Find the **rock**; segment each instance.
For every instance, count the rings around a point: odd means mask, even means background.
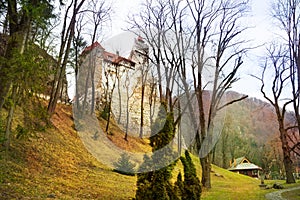
[[[220,174],[216,173],[215,172],[215,176],[219,177],[224,178],[224,176]]]
[[[49,198],[56,198],[56,195],[52,193],[53,194],[50,194],[46,197]]]
[[[274,189],[282,189],[285,188],[281,185],[277,183],[274,183],[273,186]]]
[[[266,189],[267,185],[265,184],[261,184],[258,186],[262,189]]]

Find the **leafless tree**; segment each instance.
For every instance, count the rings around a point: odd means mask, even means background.
[[[128,138],[129,127],[130,117],[130,101],[131,97],[134,95],[134,92],[137,86],[137,84],[133,82],[130,78],[134,73],[131,69],[127,69],[125,73],[126,78],[125,81],[124,86],[126,89],[126,119],[125,132],[125,136],[124,138],[127,142]]]
[[[97,36],[99,32],[99,28],[102,28],[103,24],[110,20],[110,13],[112,9],[111,5],[106,5],[105,1],[101,0],[92,0],[90,5],[89,3],[89,7],[92,7],[92,10],[88,10],[92,15],[92,19],[91,19],[93,26],[93,31],[91,43],[92,45],[96,41],[98,37]],[[92,61],[96,58],[94,58],[90,57],[90,64],[89,64],[91,80],[90,79],[92,86],[92,93],[91,110],[90,114],[93,114],[95,106],[95,79],[94,81],[95,75],[95,68],[96,70],[95,62]]]
[[[79,75],[80,59],[80,54],[81,54],[83,49],[86,45],[86,41],[83,40],[82,34],[85,22],[83,20],[83,14],[80,14],[78,18],[78,21],[76,25],[75,35],[73,39],[74,53],[74,60],[72,64],[74,70],[75,80],[75,99],[71,99],[76,101],[75,102],[76,109],[79,109],[79,86],[78,79]]]
[[[106,95],[106,101],[105,103],[107,115],[107,121],[106,128],[105,130],[108,135],[109,133],[109,127],[111,118],[112,108],[112,101],[113,95],[116,85],[119,66],[112,64],[111,66],[108,62],[106,65],[106,68],[104,72],[106,80],[105,85]]]
[[[300,40],[299,31],[299,27],[300,23],[299,19],[300,15],[299,13],[300,7],[300,0],[291,0],[285,1],[281,0],[277,0],[272,6],[273,10],[272,15],[278,24],[279,29],[285,31],[281,38],[283,43],[287,46],[288,50],[286,53],[286,56],[289,56],[291,76],[290,77],[292,84],[293,89],[292,93],[296,101],[293,102],[293,106],[295,111],[296,118],[299,126],[300,119],[299,112],[299,98],[296,98],[299,96],[300,84],[300,45],[299,38]]]
[[[296,100],[292,98],[288,98],[285,96],[287,91],[290,86],[289,80],[291,75],[290,72],[289,57],[284,55],[286,55],[286,51],[284,47],[280,45],[273,44],[268,50],[268,56],[265,63],[261,78],[257,77],[260,81],[262,85],[261,88],[261,92],[266,100],[272,105],[276,113],[281,142],[283,154],[283,161],[286,174],[286,183],[295,183],[295,179],[293,175],[293,162],[291,156],[291,152],[292,150],[289,144],[288,137],[288,132],[289,128],[286,123],[287,106],[293,103]],[[269,89],[267,85],[267,81],[271,78],[266,76],[273,73],[272,84]]]
[[[248,28],[241,25],[241,21],[247,10],[247,1],[236,2],[228,1],[216,1],[187,1],[188,7],[191,14],[193,23],[192,34],[195,39],[191,66],[193,73],[193,84],[197,99],[197,104],[199,115],[199,128],[196,134],[196,149],[200,151],[199,155],[202,168],[202,183],[204,187],[211,187],[210,175],[211,167],[211,160],[210,151],[215,143],[212,140],[214,132],[215,120],[218,113],[224,108],[234,103],[247,98],[247,96],[243,96],[237,99],[232,100],[228,102],[222,102],[225,94],[238,80],[237,73],[243,62],[242,57],[248,49],[244,45],[248,42],[240,37],[241,33]],[[212,88],[210,94],[209,108],[208,113],[205,112],[203,91],[209,84]],[[212,74],[211,82],[207,83],[204,82],[204,71],[209,67],[212,69]]]
[[[61,89],[62,88],[65,75],[65,72],[68,61],[72,42],[74,37],[75,31],[76,22],[76,18],[85,1],[85,0],[78,1],[76,0],[72,0],[68,6],[67,7],[66,12],[64,16],[64,19],[61,34],[60,48],[57,62],[58,64],[56,67],[56,72],[53,83],[49,102],[48,107],[48,112],[51,116],[54,113]],[[73,9],[70,21],[68,22],[69,13],[72,7],[73,7]]]
[[[210,178],[211,161],[210,154],[210,150],[213,145],[212,140],[214,128],[214,123],[218,112],[229,105],[247,98],[246,96],[226,102],[222,102],[225,93],[231,88],[234,83],[238,81],[237,73],[242,64],[242,57],[247,50],[243,45],[248,41],[241,39],[241,33],[247,29],[242,26],[241,21],[247,10],[247,1],[237,2],[216,0],[212,1],[199,0],[199,1],[149,0],[145,2],[143,12],[131,19],[133,27],[138,29],[138,33],[143,35],[150,46],[150,60],[156,67],[158,78],[160,100],[168,103],[170,111],[174,109],[173,90],[177,87],[183,87],[188,105],[180,108],[182,112],[189,110],[191,120],[196,132],[195,137],[195,142],[197,151],[202,151],[200,158],[202,169],[202,184],[206,187],[211,187]],[[207,85],[211,86],[209,109],[207,113],[205,110],[203,93]],[[212,70],[212,77],[211,82],[204,82],[204,72],[208,68]],[[193,96],[196,96],[197,102],[197,115],[194,111]],[[175,121],[175,124],[179,122],[181,114]],[[189,81],[192,78],[192,88]],[[179,76],[180,83],[176,82]]]
[[[279,45],[274,45],[268,50],[269,54],[269,57],[273,58],[273,65],[276,65],[276,69],[272,70],[275,75],[273,83],[277,83],[275,93],[272,87],[273,96],[277,95],[277,98],[283,98],[284,95],[291,96],[289,102],[293,108],[296,124],[291,124],[280,134],[282,135],[281,139],[284,157],[284,164],[287,169],[287,182],[293,183],[294,181],[289,171],[292,169],[290,167],[291,151],[299,154],[300,149],[299,138],[300,116],[299,112],[300,100],[299,96],[300,88],[300,44],[299,27],[300,23],[299,18],[300,0],[290,0],[286,1],[278,0],[272,3],[271,15],[275,21],[275,25],[279,30],[278,37],[274,38]],[[284,126],[284,117],[287,117],[285,105],[284,103],[284,108],[281,110],[281,114],[276,112],[280,129]],[[280,76],[283,73],[289,80],[284,80],[284,84],[286,84],[284,92],[281,92],[278,88],[283,82]],[[275,96],[273,100],[276,106]],[[287,62],[284,66],[283,61]]]
[[[168,16],[170,12],[167,1],[162,0],[158,1],[154,0],[148,0],[141,6],[144,8],[143,11],[138,14],[131,17],[129,23],[133,26],[131,27],[137,30],[136,35],[142,35],[149,46],[149,50],[150,54],[148,58],[152,64],[156,67],[158,79],[158,85],[160,100],[161,102],[166,101],[169,96],[170,98],[170,89],[164,86],[168,85],[171,82],[168,71],[169,66],[166,60],[164,50],[167,51],[163,46],[165,41],[168,41],[166,37],[166,31],[170,29],[168,26],[167,21],[169,20]],[[164,91],[168,93],[168,95],[164,95]]]
[[[300,116],[299,112],[300,100],[299,96],[300,88],[300,39],[299,32],[300,20],[299,22],[300,14],[299,15],[300,7],[300,0],[292,0],[286,1],[278,0],[272,4],[273,11],[271,16],[276,20],[278,28],[282,31],[284,31],[284,33],[279,39],[282,43],[287,49],[284,55],[289,58],[288,60],[290,64],[290,85],[292,89],[291,94],[293,96],[293,100],[292,104],[294,109],[294,113],[296,121],[296,125],[291,126],[290,132],[293,132],[293,137],[289,137],[294,146],[292,150],[299,154],[300,145],[297,141],[299,140],[300,136],[299,132],[300,122]],[[278,37],[276,40],[278,41]]]
[[[96,40],[98,40],[104,24],[110,21],[111,5],[103,1],[97,0],[91,0],[88,5],[85,6],[80,13],[77,24],[81,25],[77,30],[82,34],[86,33],[82,31],[83,26],[88,27],[92,27],[89,34],[91,38],[91,44],[89,48],[85,51],[81,57],[82,65],[80,70],[81,74],[77,73],[76,79],[77,83],[76,85],[77,91],[79,86],[84,90],[84,93],[76,94],[76,105],[82,112],[86,112],[93,115],[95,108],[95,96],[96,88],[95,84],[98,80],[95,81],[95,70],[99,70],[99,58],[103,52],[101,48],[97,50]],[[84,95],[80,103],[79,99],[79,95]],[[92,97],[88,96],[88,91],[91,89],[90,95]],[[90,99],[89,105],[87,103],[88,99]],[[78,107],[81,103],[80,108]]]

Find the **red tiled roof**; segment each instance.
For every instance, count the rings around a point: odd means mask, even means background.
[[[99,47],[104,50],[104,49],[98,42],[94,42],[93,44],[89,46],[84,49],[83,53],[85,53],[95,48],[95,47]]]
[[[136,63],[131,60],[118,55],[110,52],[104,51],[103,54],[103,59],[106,61],[110,62],[114,64],[118,64],[122,61],[124,61],[130,64],[130,65],[134,65]]]
[[[123,61],[127,63],[129,63],[130,66],[134,66],[135,64],[135,62],[130,59],[125,58],[116,54],[110,52],[104,51],[104,48],[97,42],[96,42],[92,44],[92,45],[85,48],[82,54],[86,54],[87,53],[93,49],[97,47],[101,48],[103,51],[103,59],[108,62],[110,62],[114,64],[119,64]]]
[[[139,37],[138,35],[137,40],[144,43],[144,39],[140,36]]]

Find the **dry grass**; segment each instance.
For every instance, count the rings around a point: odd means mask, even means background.
[[[56,113],[52,118],[53,127],[49,128],[44,132],[40,132],[34,137],[22,140],[17,140],[13,137],[12,146],[8,158],[5,159],[3,153],[0,153],[0,178],[0,199],[45,199],[53,195],[58,199],[98,199],[109,200],[130,199],[134,197],[136,188],[136,176],[127,176],[116,173],[93,157],[86,149],[74,128],[74,124],[72,118],[72,111],[70,106],[59,105]],[[213,166],[212,181],[212,189],[203,191],[202,200],[236,200],[251,200],[264,199],[264,195],[268,192],[272,192],[274,190],[263,190],[258,187],[260,181],[243,175],[235,174],[226,170]],[[151,150],[147,140],[141,140],[129,136],[128,141],[124,141],[124,133],[112,122],[110,131],[112,132],[112,136],[107,136],[114,144],[123,149],[134,152],[140,152]],[[174,181],[179,171],[183,171],[182,166],[179,161],[174,171]],[[199,161],[194,155],[193,158],[199,177],[201,173]],[[100,125],[104,127],[106,120],[100,120]],[[216,172],[224,177],[218,177],[213,174]],[[270,184],[273,182],[266,182]]]
[[[124,139],[125,135],[124,133],[116,123],[113,119],[110,123],[109,134],[107,134],[108,139],[114,143],[115,145],[124,150],[131,152],[142,152],[142,153],[151,151],[151,147],[149,144],[149,140],[147,139],[141,139],[138,137],[132,137],[130,133],[128,136],[127,141]],[[99,118],[99,123],[101,127],[106,127],[107,121],[101,118]]]
[[[129,199],[134,196],[135,190],[136,177],[121,175],[112,171],[111,169],[97,161],[85,148],[73,127],[72,115],[72,111],[70,106],[59,105],[58,111],[51,119],[54,127],[48,129],[44,132],[37,133],[36,137],[23,140],[17,140],[13,137],[12,146],[8,158],[0,160],[0,199],[45,199],[49,195],[53,194],[59,199]],[[2,151],[2,158],[4,156]]]

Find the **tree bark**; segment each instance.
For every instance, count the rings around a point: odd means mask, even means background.
[[[13,119],[15,106],[16,102],[17,90],[17,86],[15,85],[13,85],[12,92],[12,96],[10,108],[8,114],[7,121],[6,121],[5,138],[5,145],[6,153],[8,152],[10,145],[11,129],[12,121]]]
[[[201,182],[203,186],[207,188],[211,188],[211,178],[210,174],[211,170],[211,163],[210,158],[211,154],[209,154],[203,158],[200,158],[200,161],[202,169],[202,175]]]
[[[288,134],[284,127],[284,119],[281,114],[280,111],[279,105],[277,105],[276,110],[276,111],[278,118],[279,125],[280,139],[282,144],[283,156],[283,161],[285,169],[286,175],[286,183],[290,184],[291,183],[295,183],[295,179],[293,175],[293,162],[291,158],[291,151],[288,143],[287,134]]]
[[[141,90],[142,90],[141,93],[141,106],[140,110],[141,114],[140,126],[140,130],[139,137],[141,138],[143,137],[143,133],[144,119],[144,104],[145,88],[145,84],[142,83]],[[144,77],[141,78],[144,79]]]

